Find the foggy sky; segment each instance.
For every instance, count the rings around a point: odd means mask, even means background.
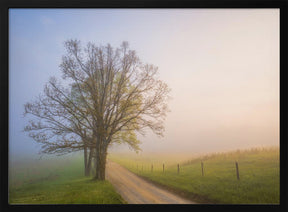
[[[182,9],[161,10],[151,9],[136,10],[72,9],[12,9],[9,14],[9,152],[11,156],[22,153],[37,153],[40,147],[22,131],[28,120],[23,118],[24,104],[36,98],[43,90],[45,84],[51,76],[61,77],[59,66],[64,50],[63,42],[68,39],[80,39],[83,45],[90,41],[102,45],[109,43],[114,47],[118,47],[122,41],[128,41],[131,48],[135,50],[142,61],[156,65],[159,69],[160,78],[167,83],[172,90],[171,95],[172,99],[169,103],[170,112],[167,117],[165,124],[165,138],[159,138],[148,131],[146,137],[140,137],[143,151],[164,152],[200,152],[225,150],[258,146],[279,145],[279,9]],[[128,150],[127,146],[114,147],[114,150]]]

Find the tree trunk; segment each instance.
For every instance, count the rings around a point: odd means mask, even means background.
[[[94,167],[95,175],[93,176],[96,176],[96,172],[97,160],[96,156],[94,156]]]
[[[84,170],[85,168],[84,172],[85,176],[89,176],[89,173],[87,169],[88,165],[87,151],[87,147],[88,146],[84,145]]]
[[[90,176],[91,166],[92,160],[92,156],[93,150],[94,149],[90,148],[88,160],[87,162],[87,166],[85,170],[85,176]]]
[[[95,160],[96,164],[95,168],[96,174],[94,178],[96,180],[105,180],[106,163],[107,151],[107,147],[104,145],[99,145],[97,149],[96,148]]]

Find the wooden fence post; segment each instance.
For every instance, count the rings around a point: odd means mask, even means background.
[[[143,163],[142,165],[142,173],[143,171]]]
[[[235,162],[236,167],[236,171],[237,179],[240,180],[239,173],[238,162]]]
[[[201,163],[202,176],[204,176],[204,166],[202,160]]]
[[[153,172],[153,163],[151,166],[151,172]]]
[[[180,169],[179,164],[177,166],[178,170],[177,171],[179,175]]]
[[[164,162],[163,164],[163,174],[164,172]]]

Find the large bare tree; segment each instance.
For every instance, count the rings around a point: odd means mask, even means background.
[[[89,175],[91,167],[92,155],[92,134],[86,126],[87,121],[84,120],[88,118],[87,117],[84,111],[81,107],[81,102],[74,92],[73,85],[70,90],[63,87],[58,83],[55,78],[51,78],[44,89],[44,93],[38,96],[36,100],[24,105],[25,110],[24,115],[30,114],[34,117],[28,121],[30,122],[25,126],[24,131],[29,132],[29,136],[33,138],[37,142],[41,144],[41,149],[40,153],[53,154],[57,154],[59,155],[77,151],[84,150],[85,175]]]
[[[167,102],[170,89],[165,83],[158,79],[157,67],[149,64],[143,64],[140,60],[135,51],[129,49],[127,42],[123,42],[120,48],[112,48],[109,44],[105,46],[98,46],[89,42],[86,47],[82,47],[80,41],[74,40],[69,40],[65,42],[67,52],[63,57],[60,67],[63,74],[63,78],[69,86],[64,87],[53,77],[44,91],[44,97],[39,97],[36,102],[25,104],[25,111],[37,117],[39,122],[32,120],[26,129],[37,142],[42,143],[46,152],[68,152],[82,149],[89,148],[95,160],[95,179],[104,180],[107,151],[109,145],[115,142],[126,142],[135,150],[139,150],[139,141],[137,137],[137,133],[145,135],[146,129],[150,129],[159,136],[163,136],[165,118],[168,111]]]

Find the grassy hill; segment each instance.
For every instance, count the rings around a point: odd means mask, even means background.
[[[102,182],[96,181],[91,181],[92,177],[83,177],[83,161],[82,157],[69,157],[67,158],[61,158],[45,160],[27,160],[14,162],[10,164],[9,177],[9,203],[12,204],[121,204],[125,202],[120,195],[116,193],[111,184],[107,181]]]
[[[156,156],[145,157],[137,156],[126,156],[114,154],[109,156],[110,159],[124,166],[133,172],[157,184],[172,190],[180,194],[189,198],[194,199],[201,203],[242,204],[279,204],[280,198],[279,148],[257,148],[246,150],[240,150],[222,153],[218,153],[200,156],[195,158],[177,161],[175,157],[164,156],[166,157]],[[239,177],[239,181],[237,178],[235,161],[238,163]],[[201,161],[203,164],[203,177],[202,170]],[[178,163],[179,165],[179,174],[178,171]],[[164,165],[164,173],[163,170],[163,163]]]

